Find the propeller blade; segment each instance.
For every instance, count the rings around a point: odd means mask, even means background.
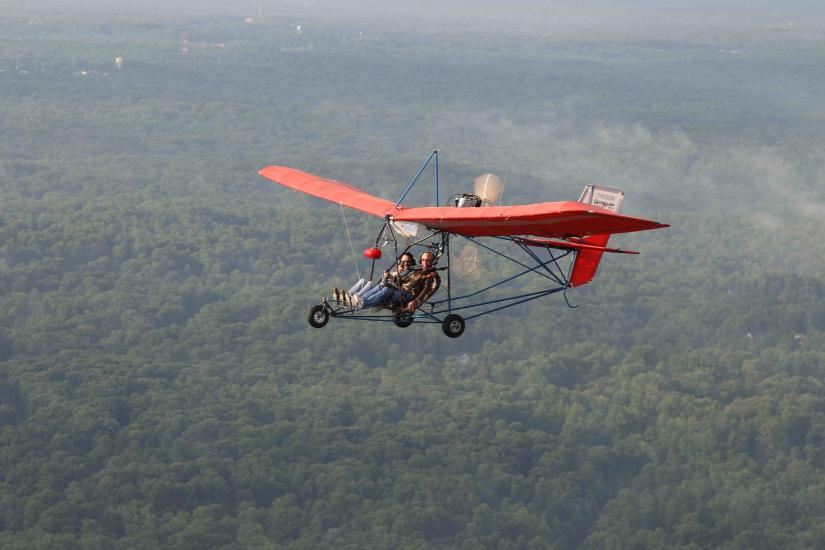
[[[457,258],[453,262],[453,271],[460,277],[466,280],[473,281],[480,279],[483,273],[482,261],[479,255],[479,247],[474,244],[466,244],[459,252]],[[474,181],[474,194],[482,199],[482,207],[500,205],[504,184],[502,180],[494,174],[488,173],[477,177]]]
[[[493,173],[488,173],[477,177],[474,181],[474,194],[482,199],[482,206],[499,205],[503,192],[504,185],[501,179]]]
[[[473,281],[478,280],[482,275],[478,246],[471,244],[467,244],[459,252],[457,256],[451,263],[451,269],[456,275],[463,279]]]

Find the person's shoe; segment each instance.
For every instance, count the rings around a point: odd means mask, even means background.
[[[351,307],[352,302],[351,301],[351,296],[347,293],[343,291],[341,291],[341,298],[343,305],[347,307]]]
[[[357,294],[351,294],[353,295],[349,295],[350,302],[353,309],[361,309],[363,306],[363,299]]]
[[[334,302],[336,303],[340,303],[340,296],[339,291],[337,287],[333,287],[332,292],[332,297]]]

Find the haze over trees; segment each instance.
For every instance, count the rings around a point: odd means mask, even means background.
[[[261,22],[256,7],[194,6],[25,6],[4,2],[0,19],[0,545],[4,548],[813,548],[825,546],[825,279],[825,136],[824,13],[811,4],[748,12],[740,1],[700,12],[678,3],[652,12],[644,4],[585,12],[521,3],[503,15],[488,5],[445,7],[444,14],[401,7],[266,4]],[[473,321],[459,340],[448,340],[434,327],[333,322],[321,331],[306,326],[305,312],[323,293],[356,277],[340,210],[269,184],[255,173],[268,163],[295,166],[394,199],[432,148],[439,147],[445,192],[465,192],[476,175],[492,170],[506,180],[505,203],[574,199],[587,182],[624,188],[626,213],[671,222],[672,229],[615,238],[642,255],[606,258],[594,283],[571,293],[573,311],[559,296]],[[346,219],[357,251],[373,240],[377,221],[350,211]],[[424,205],[432,196],[423,185],[410,200]]]

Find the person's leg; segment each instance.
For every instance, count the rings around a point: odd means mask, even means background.
[[[392,287],[381,287],[379,292],[371,293],[369,297],[364,299],[364,303],[362,307],[371,307],[378,304],[397,305],[412,300],[412,295],[405,290]]]
[[[355,294],[359,292],[365,285],[368,282],[364,280],[366,279],[361,278],[349,291],[348,294]]]
[[[382,296],[383,291],[388,287],[377,285],[367,291],[357,295],[363,301],[368,300],[373,301],[379,298],[377,296]]]
[[[362,297],[366,295],[370,291],[378,286],[375,282],[371,281],[367,281],[365,285],[358,291],[354,293]]]
[[[365,308],[373,307],[383,302],[397,290],[390,287],[382,287],[378,286],[362,298],[362,307]]]

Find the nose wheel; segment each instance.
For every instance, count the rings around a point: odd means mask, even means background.
[[[460,315],[454,314],[450,314],[442,321],[442,329],[445,335],[451,338],[457,338],[461,336],[465,329],[465,321]]]
[[[315,328],[321,328],[326,325],[329,320],[329,313],[323,303],[312,307],[309,311],[307,319],[310,325]]]

